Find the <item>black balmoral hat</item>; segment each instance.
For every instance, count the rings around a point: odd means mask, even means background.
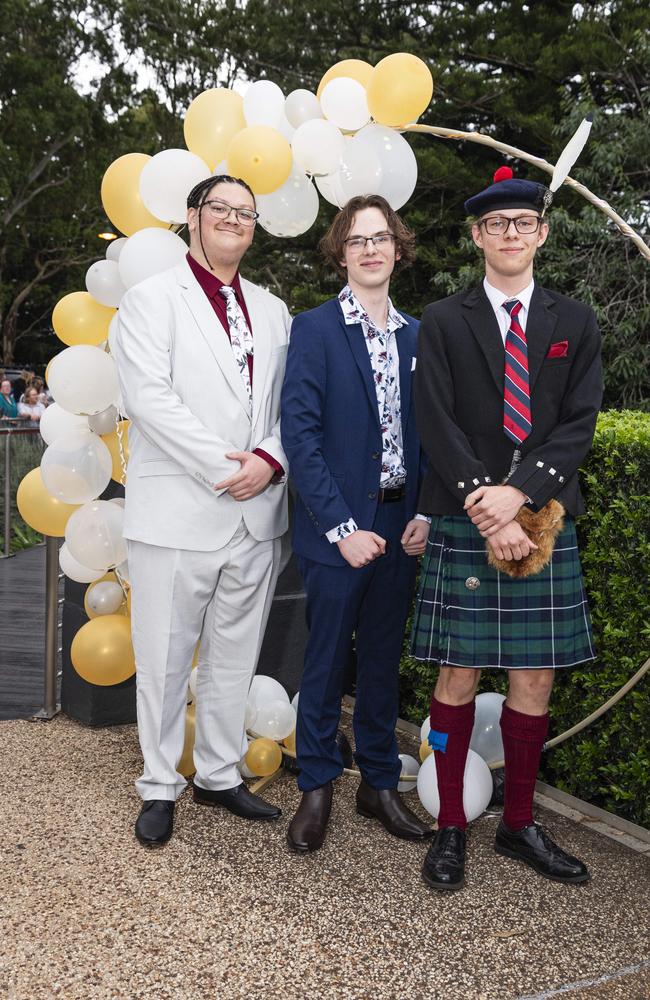
[[[538,212],[542,212],[544,208],[544,197],[548,189],[544,185],[534,182],[513,177],[513,172],[509,167],[503,166],[494,173],[494,183],[487,188],[467,200],[464,204],[465,210],[473,216],[479,217],[488,212],[506,209],[531,209]]]

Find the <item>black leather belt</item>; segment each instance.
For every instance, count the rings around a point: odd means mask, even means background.
[[[399,486],[391,487],[380,489],[378,495],[378,502],[385,503],[397,502],[404,498],[406,493],[406,488],[404,484]]]

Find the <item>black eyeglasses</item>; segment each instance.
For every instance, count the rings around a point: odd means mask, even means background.
[[[514,218],[510,218],[499,216],[493,216],[479,220],[478,225],[484,225],[487,233],[491,235],[505,235],[508,231],[511,224],[513,224],[515,229],[518,233],[526,235],[533,234],[538,231],[540,224],[542,220],[540,216],[534,216],[522,216]]]
[[[386,232],[367,237],[355,236],[347,239],[342,242],[353,252],[360,252],[366,249],[367,242],[371,242],[376,248],[385,249],[395,240],[394,234]]]
[[[259,217],[259,213],[253,210],[246,208],[236,208],[223,201],[214,199],[204,201],[200,207],[203,209],[207,209],[210,215],[217,219],[226,220],[233,211],[237,220],[242,226],[253,226]]]

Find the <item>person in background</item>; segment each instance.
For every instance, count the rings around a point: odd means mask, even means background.
[[[39,399],[38,389],[34,385],[29,385],[25,390],[23,401],[18,403],[18,415],[29,420],[33,423],[38,423],[42,415],[45,411],[45,406]]]
[[[0,385],[0,419],[15,419],[18,415],[18,406],[13,395],[11,381],[7,378],[2,378]]]

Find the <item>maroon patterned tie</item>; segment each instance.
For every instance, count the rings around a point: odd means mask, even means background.
[[[530,433],[532,428],[531,417],[527,344],[525,333],[518,321],[517,317],[523,304],[517,299],[502,303],[510,316],[510,324],[505,343],[504,407],[503,428],[506,435],[518,445],[522,443]]]

